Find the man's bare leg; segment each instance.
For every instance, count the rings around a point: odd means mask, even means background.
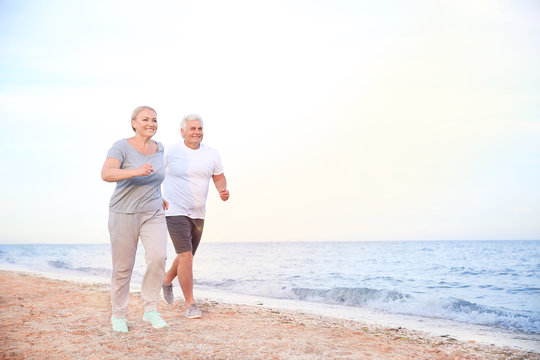
[[[182,289],[186,305],[187,308],[194,302],[193,291],[193,274],[192,270],[193,262],[193,255],[191,251],[178,254],[175,260],[177,263],[177,268],[176,273],[178,277],[178,280]]]
[[[163,282],[166,285],[170,285],[177,276],[180,285],[182,289],[186,304],[187,308],[194,302],[193,293],[193,274],[192,270],[193,260],[193,256],[191,251],[177,254],[170,268],[165,275]]]
[[[163,280],[163,284],[168,285],[170,285],[174,279],[177,275],[179,256],[178,254],[174,259],[173,263],[170,268],[166,273]]]

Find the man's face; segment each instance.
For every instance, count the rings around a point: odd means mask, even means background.
[[[181,133],[184,139],[185,144],[189,147],[193,149],[198,149],[203,138],[203,128],[201,122],[198,120],[188,120],[186,123],[186,129],[181,129]]]

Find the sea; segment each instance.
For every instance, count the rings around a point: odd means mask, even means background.
[[[399,327],[427,332],[437,336],[450,337],[466,341],[512,347],[540,353],[540,241],[438,241],[326,242],[211,243],[202,241],[194,261],[195,297],[211,300],[289,310],[359,321],[382,326]],[[18,245],[0,245],[0,269],[31,273],[52,278],[84,282],[109,284],[111,272],[110,244],[22,244]],[[143,245],[139,244],[131,286],[133,292],[138,292],[145,269]],[[167,268],[175,255],[173,247],[169,245]],[[174,286],[175,297],[182,298],[179,286]]]

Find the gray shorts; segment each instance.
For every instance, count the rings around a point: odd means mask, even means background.
[[[191,251],[194,256],[201,239],[204,225],[204,219],[192,219],[186,216],[167,216],[166,220],[168,231],[174,246],[177,254]]]

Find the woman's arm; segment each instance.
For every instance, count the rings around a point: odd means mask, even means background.
[[[127,179],[138,176],[147,176],[153,172],[152,165],[146,163],[141,166],[142,167],[130,169],[120,169],[121,163],[119,159],[113,158],[107,158],[104,163],[103,168],[102,166],[101,176],[104,181],[111,182],[115,182]]]

